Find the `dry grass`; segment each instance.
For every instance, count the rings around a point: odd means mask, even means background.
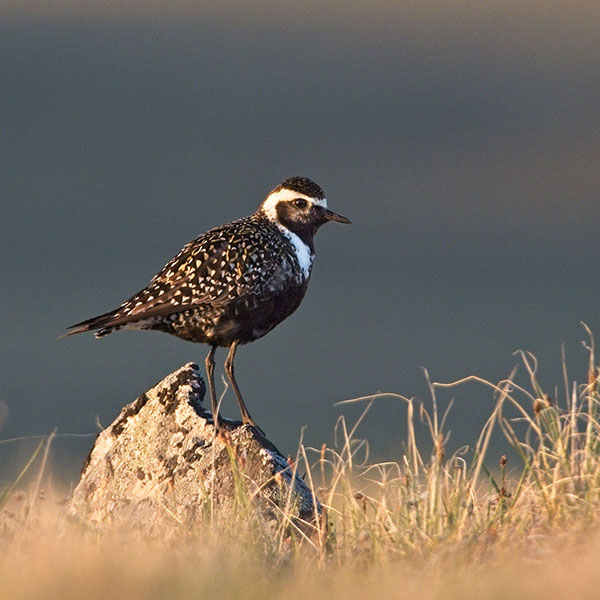
[[[600,512],[600,472],[599,373],[590,331],[588,378],[586,385],[570,385],[565,371],[565,398],[552,400],[539,384],[535,359],[530,353],[519,353],[530,383],[527,387],[516,384],[514,375],[495,384],[475,377],[467,378],[489,388],[496,404],[474,448],[446,456],[445,415],[438,410],[437,389],[462,384],[465,380],[451,384],[431,384],[429,410],[418,400],[397,396],[406,404],[408,433],[399,462],[356,464],[367,443],[355,437],[360,420],[350,429],[342,418],[337,425],[338,447],[299,448],[296,465],[323,501],[329,525],[309,540],[296,539],[282,528],[273,542],[272,533],[252,531],[240,513],[240,527],[226,529],[220,523],[206,524],[194,532],[184,531],[175,539],[142,539],[125,530],[99,535],[67,523],[55,498],[42,495],[45,457],[50,444],[40,446],[36,460],[39,471],[26,495],[11,489],[0,490],[0,598],[211,598],[382,597],[405,598],[520,598],[595,597],[600,578],[597,523]],[[502,432],[515,451],[510,464],[520,461],[520,467],[507,474],[504,460],[487,465],[489,444],[493,432]],[[429,435],[428,444],[418,443],[417,428],[423,424]],[[364,416],[378,395],[349,401],[364,404]],[[251,503],[240,501],[239,505],[251,511]]]

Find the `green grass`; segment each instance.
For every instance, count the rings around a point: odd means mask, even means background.
[[[222,523],[213,512],[195,531],[182,530],[166,539],[146,539],[123,529],[99,535],[65,520],[59,495],[42,492],[42,484],[47,481],[44,468],[51,440],[39,447],[27,469],[39,469],[29,491],[17,492],[19,481],[0,491],[0,598],[285,598],[384,597],[407,598],[502,598],[595,597],[600,580],[598,557],[600,498],[600,385],[593,338],[588,330],[588,381],[580,386],[570,383],[564,368],[564,397],[552,399],[538,381],[536,360],[530,353],[519,352],[520,365],[527,375],[528,385],[517,384],[514,373],[496,384],[473,376],[451,384],[431,383],[428,403],[396,395],[407,407],[407,433],[402,454],[396,462],[362,464],[366,442],[357,437],[358,426],[381,394],[346,402],[365,405],[361,417],[351,427],[341,418],[336,427],[338,446],[313,449],[300,445],[294,465],[323,502],[324,514],[310,537],[291,526],[289,516],[282,513],[279,527],[266,529],[263,520],[255,518],[243,484],[236,486],[238,513],[235,523]],[[436,394],[440,388],[460,388],[466,381],[479,383],[494,398],[494,406],[473,448],[447,453],[447,411],[441,412]],[[501,432],[514,451],[508,460],[489,455],[490,439]],[[418,431],[421,427],[428,433],[426,441]]]

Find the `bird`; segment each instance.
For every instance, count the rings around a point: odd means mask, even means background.
[[[210,347],[205,362],[210,393],[213,421],[217,431],[223,431],[224,427],[219,417],[214,380],[215,352],[218,347],[229,348],[223,367],[235,393],[244,424],[260,429],[252,418],[245,404],[234,374],[234,359],[238,347],[263,337],[297,309],[306,293],[315,257],[314,237],[320,227],[327,222],[352,223],[349,219],[330,210],[323,189],[308,177],[295,176],[285,180],[271,191],[256,211],[251,215],[211,229],[188,243],[154,276],[148,285],[113,310],[70,326],[62,337],[92,331],[100,338],[120,329],[158,330],[188,341],[206,344]]]

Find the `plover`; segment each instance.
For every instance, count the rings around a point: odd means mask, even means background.
[[[288,179],[272,190],[254,214],[210,230],[190,242],[155,275],[149,285],[114,310],[73,325],[65,336],[91,331],[99,338],[119,329],[159,330],[189,341],[209,344],[210,350],[205,361],[215,426],[220,429],[214,379],[214,356],[217,347],[229,347],[224,366],[240,407],[243,423],[257,427],[245,405],[234,375],[234,359],[237,347],[262,337],[297,309],[306,292],[315,255],[313,239],[320,226],[329,221],[351,223],[348,219],[328,209],[324,191],[309,178],[296,176]]]

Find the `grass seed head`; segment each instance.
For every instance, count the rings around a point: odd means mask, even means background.
[[[588,373],[588,384],[591,392],[597,391],[598,387],[598,380],[600,373],[600,367],[591,366]]]
[[[548,394],[544,394],[543,398],[536,398],[533,403],[533,411],[535,416],[538,416],[543,410],[552,406],[552,400]]]

